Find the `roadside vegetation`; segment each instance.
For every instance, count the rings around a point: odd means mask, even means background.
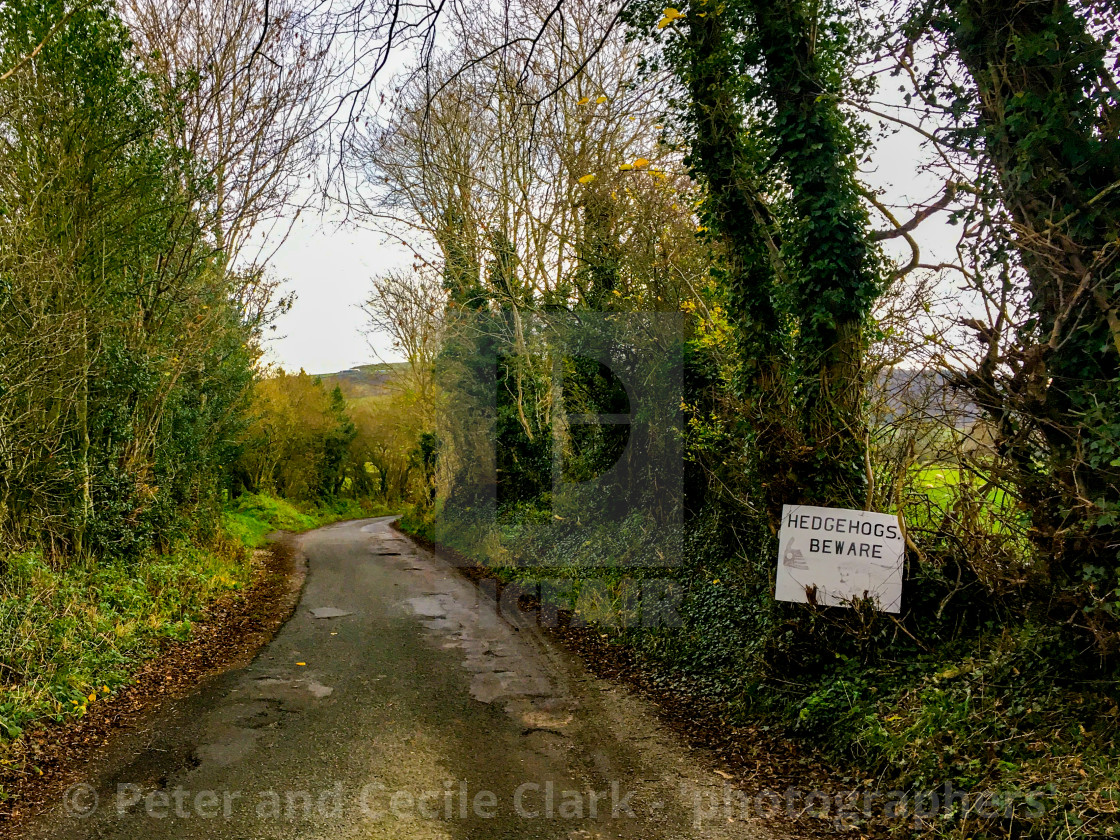
[[[484,14],[474,4],[334,6],[281,2],[45,1],[0,4],[0,742],[8,743],[33,721],[80,715],[219,600],[244,590],[266,533],[405,508],[404,526],[464,552],[629,647],[663,682],[723,708],[728,727],[767,726],[833,762],[854,787],[919,793],[948,786],[999,806],[970,811],[951,801],[927,819],[887,819],[855,827],[950,838],[1074,838],[1120,834],[1120,378],[1120,20],[1108,2],[693,0],[685,4],[522,1]],[[321,377],[266,367],[262,342],[290,304],[259,240],[294,216],[310,191],[339,197],[350,217],[411,248],[411,264],[371,277],[366,313],[404,361]],[[783,504],[869,509],[897,516],[906,534],[903,611],[894,616],[864,598],[843,607],[775,602],[772,587]],[[648,621],[650,586],[669,598],[671,622]],[[895,134],[912,137],[905,156],[890,144]]]
[[[409,242],[420,258],[413,270],[374,280],[370,324],[392,335],[410,358],[414,395],[432,407],[416,442],[427,480],[402,525],[470,556],[633,650],[665,685],[723,705],[728,729],[764,726],[816,750],[857,790],[967,793],[989,805],[970,810],[951,800],[930,816],[857,821],[855,828],[958,838],[1115,836],[1119,831],[1120,602],[1116,412],[1120,346],[1117,340],[1117,18],[1098,3],[896,3],[888,7],[803,2],[630,3],[621,11],[627,34],[607,32],[594,4],[565,0],[563,26],[532,2],[493,27],[466,15],[445,20],[446,54],[404,74],[383,122],[354,144],[369,220]],[[907,535],[903,611],[895,617],[862,600],[843,608],[774,601],[777,534],[784,503],[876,510],[899,516]],[[898,204],[897,195],[869,185],[880,167],[897,167],[885,137],[914,133],[913,178],[930,176],[928,199]],[[646,626],[647,587],[670,584],[677,594],[678,626]],[[655,381],[680,383],[672,412],[661,412],[647,388]],[[585,425],[581,417],[630,413],[630,427]],[[936,224],[960,236],[950,249],[924,238]],[[504,26],[533,39],[530,61]],[[656,316],[679,318],[680,330],[659,332]]]
[[[311,168],[331,56],[313,42],[302,13],[291,3],[272,4],[271,13],[285,22],[260,37],[253,5],[225,6],[49,1],[0,4],[0,477],[0,760],[8,773],[34,774],[17,740],[53,722],[66,722],[111,696],[170,643],[191,641],[193,627],[223,604],[245,597],[263,566],[258,553],[272,530],[301,531],[341,519],[385,513],[394,502],[366,456],[367,432],[340,389],[306,373],[288,375],[262,363],[262,347],[276,317],[292,305],[265,264],[254,261],[252,238],[292,210],[299,179]],[[244,72],[249,57],[266,52],[286,60],[285,71]]]
[[[61,567],[46,561],[41,553],[32,551],[6,555],[2,587],[3,606],[0,633],[5,688],[0,705],[0,753],[8,757],[12,741],[31,725],[83,715],[89,705],[107,699],[168,641],[188,641],[192,625],[216,599],[241,591],[250,583],[252,568],[244,546],[232,540],[203,549],[186,546],[165,554],[129,559],[109,558],[96,562],[73,561]]]
[[[4,575],[0,577],[0,651],[5,690],[0,699],[0,756],[28,726],[83,715],[90,704],[106,700],[169,641],[190,641],[192,624],[205,616],[209,607],[222,598],[235,597],[252,583],[255,567],[252,550],[267,545],[266,535],[280,530],[298,533],[345,519],[382,515],[389,510],[368,500],[338,499],[302,506],[269,494],[242,494],[222,511],[222,527],[212,539],[199,546],[185,543],[166,553],[150,552],[136,558],[112,557],[62,563],[47,561],[39,550],[6,554]]]
[[[314,506],[298,506],[285,499],[266,494],[245,493],[241,495],[223,511],[222,531],[251,548],[258,548],[267,544],[267,536],[274,531],[285,531],[299,533],[343,520],[378,516],[391,513],[391,509],[365,499],[335,499],[319,503]]]

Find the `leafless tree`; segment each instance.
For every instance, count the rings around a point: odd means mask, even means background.
[[[430,421],[433,408],[433,367],[441,345],[445,323],[446,295],[439,277],[430,269],[421,268],[413,272],[391,271],[372,279],[370,296],[362,307],[367,317],[370,331],[390,336],[393,348],[404,354],[409,368],[409,387],[414,393],[424,419]]]
[[[325,28],[318,8],[295,0],[125,0],[124,11],[147,69],[177,106],[174,122],[166,127],[171,138],[198,162],[201,178],[210,182],[209,224],[216,249],[233,262],[243,251],[251,235],[265,225],[290,223],[301,201],[306,199],[306,181],[318,164],[327,109],[334,100],[339,64],[332,49],[334,33]]]

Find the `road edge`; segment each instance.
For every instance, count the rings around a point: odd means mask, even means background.
[[[597,678],[626,689],[648,702],[661,722],[684,739],[687,746],[706,752],[712,772],[734,785],[780,791],[791,786],[820,789],[829,787],[836,768],[823,766],[795,742],[774,735],[757,727],[728,727],[718,701],[706,700],[681,689],[670,676],[640,661],[629,646],[612,643],[591,624],[582,623],[569,609],[555,610],[555,619],[542,631],[581,661],[588,672]],[[404,530],[395,519],[389,527],[442,559],[450,561],[454,571],[477,584],[484,580],[496,586],[491,594],[500,599],[508,586],[515,588],[518,605],[527,612],[541,609],[538,598],[515,583],[504,582],[492,569],[457,550]],[[838,836],[827,820],[818,820],[807,810],[798,819],[790,816],[763,817],[759,820],[776,834],[818,840]]]
[[[40,726],[26,733],[26,759],[21,766],[0,767],[0,784],[9,796],[0,803],[0,838],[12,837],[27,822],[55,802],[68,785],[78,778],[82,769],[117,733],[133,728],[165,702],[189,694],[210,677],[248,664],[294,613],[307,578],[307,560],[298,547],[298,534],[277,531],[270,545],[252,551],[253,579],[248,589],[222,597],[208,607],[203,618],[195,622],[190,639],[180,642],[167,640],[159,654],[141,665],[131,683],[103,702],[91,707],[84,717]]]

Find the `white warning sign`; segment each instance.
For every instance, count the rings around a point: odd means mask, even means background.
[[[858,599],[872,599],[881,611],[899,613],[901,606],[904,542],[898,520],[894,515],[868,511],[784,505],[779,536],[779,555],[775,591],[776,600],[832,606],[845,606]]]

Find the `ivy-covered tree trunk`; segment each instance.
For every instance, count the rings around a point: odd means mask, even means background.
[[[864,357],[868,316],[880,288],[876,262],[868,243],[868,223],[855,179],[856,139],[839,103],[843,81],[843,27],[829,27],[817,9],[797,0],[748,3],[698,6],[689,12],[685,47],[678,60],[686,69],[694,135],[689,160],[693,172],[707,188],[706,221],[726,244],[725,279],[734,312],[743,367],[741,388],[753,431],[764,498],[773,523],[783,503],[814,503],[862,507],[865,503]]]
[[[770,125],[775,165],[790,188],[791,218],[783,239],[793,285],[791,303],[798,319],[795,375],[804,447],[797,460],[802,501],[857,507],[865,505],[865,370],[866,328],[871,308],[882,287],[868,242],[868,220],[855,179],[857,145],[847,117],[840,109],[844,71],[844,27],[832,27],[821,17],[820,6],[797,0],[751,0],[750,5],[763,63],[762,85],[774,111]]]
[[[1013,4],[988,0],[951,0],[933,23],[947,38],[974,81],[977,96],[975,129],[994,174],[993,190],[1011,218],[1011,239],[1025,269],[1032,320],[1020,334],[1008,360],[1016,374],[1010,382],[1002,382],[994,365],[983,366],[965,381],[977,402],[997,420],[1004,452],[1019,468],[1022,493],[1032,517],[1032,536],[1066,602],[1085,614],[1101,648],[1120,651],[1114,612],[1118,603],[1117,548],[1120,543],[1120,425],[1120,319],[1117,314],[1117,242],[1120,237],[1120,111],[1104,45],[1095,39],[1084,18],[1091,11],[1051,0],[1019,0]]]
[[[708,14],[688,14],[688,29],[680,69],[688,85],[693,136],[688,161],[692,173],[707,190],[702,216],[710,230],[724,244],[723,280],[728,292],[742,368],[737,388],[745,408],[762,484],[763,496],[772,522],[776,522],[782,505],[794,491],[795,478],[788,468],[787,453],[797,447],[798,434],[791,422],[788,383],[788,322],[781,317],[775,298],[778,270],[776,229],[760,190],[759,151],[751,146],[745,129],[741,98],[741,74],[734,43],[735,18],[726,9],[720,14],[713,8]]]
[[[473,189],[469,175],[464,172],[447,184],[443,207],[440,211],[439,224],[434,234],[444,260],[444,285],[451,306],[477,312],[486,306],[486,295],[482,285],[482,260],[479,231],[472,204]]]
[[[575,273],[575,284],[578,290],[581,304],[592,310],[603,311],[613,308],[612,294],[619,286],[623,254],[616,230],[618,211],[617,202],[609,197],[610,187],[593,185],[585,193],[582,203],[582,221],[576,246],[579,262],[579,266]]]

